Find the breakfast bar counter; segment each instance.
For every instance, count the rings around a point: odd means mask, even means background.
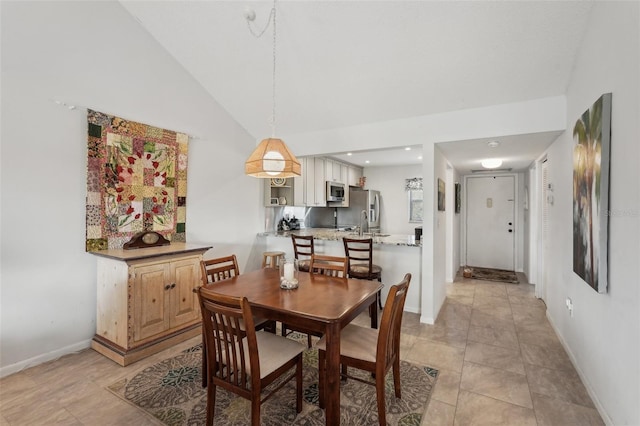
[[[391,234],[366,234],[362,237],[358,236],[357,232],[326,228],[307,228],[305,229],[262,233],[257,235],[264,245],[266,251],[282,251],[288,259],[294,257],[291,235],[313,235],[315,252],[319,254],[338,256],[345,256],[342,238],[373,238],[374,263],[382,267],[382,281],[384,285],[382,292],[382,301],[385,302],[389,287],[401,281],[405,273],[412,273],[412,278],[405,304],[405,311],[420,313],[421,293],[421,284],[422,248],[413,235]]]
[[[339,229],[327,228],[307,228],[305,229],[284,231],[280,231],[272,233],[265,233],[261,235],[290,238],[291,234],[305,236],[312,235],[317,240],[335,240],[340,241],[344,238],[366,238],[373,237],[373,244],[398,245],[403,246],[420,247],[421,243],[415,239],[415,235],[377,233],[373,234],[369,233],[365,233],[361,237],[357,232]]]

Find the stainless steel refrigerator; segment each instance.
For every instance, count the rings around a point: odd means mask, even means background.
[[[359,226],[362,222],[365,226],[362,232],[380,232],[380,192],[375,190],[364,190],[351,187],[349,194],[349,207],[345,208],[337,208],[337,223],[338,227],[352,227]],[[364,218],[365,213],[362,212],[366,212],[366,221]]]

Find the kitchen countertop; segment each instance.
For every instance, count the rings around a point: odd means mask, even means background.
[[[315,239],[324,240],[334,240],[338,241],[345,237],[350,238],[358,238],[357,232],[352,231],[348,231],[330,228],[307,228],[303,229],[287,231],[267,232],[259,234],[263,236],[272,236],[286,238],[290,238],[291,234],[304,236],[313,235]],[[421,247],[420,241],[416,242],[414,235],[398,234],[386,234],[382,233],[375,236],[373,242],[375,244],[407,246]],[[363,238],[371,236],[366,234]]]

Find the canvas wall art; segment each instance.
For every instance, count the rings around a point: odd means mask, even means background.
[[[438,178],[437,183],[438,181],[437,194],[437,199],[438,211],[445,211],[445,183],[442,179]]]
[[[461,184],[456,182],[454,185],[455,185],[455,214],[459,214],[461,210]]]
[[[607,292],[608,278],[608,215],[610,146],[611,132],[611,110],[612,94],[603,94],[577,121],[573,129],[574,144],[573,155],[573,271],[595,290],[601,293]]]
[[[187,159],[188,135],[131,121],[88,109],[88,142],[86,224],[86,251],[121,248],[135,234],[142,231],[156,231],[172,241],[185,241],[186,223]]]

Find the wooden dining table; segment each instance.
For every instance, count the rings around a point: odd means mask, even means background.
[[[209,284],[205,288],[210,291],[236,297],[246,296],[249,301],[254,315],[290,324],[294,324],[309,330],[324,333],[326,340],[326,396],[325,413],[327,425],[338,425],[340,421],[340,334],[342,329],[361,313],[368,309],[371,314],[371,328],[377,328],[377,293],[383,287],[380,282],[374,281],[331,277],[323,275],[300,272],[298,276],[299,284],[298,288],[290,290],[281,289],[279,269],[264,268],[255,271],[244,273],[228,279]]]

